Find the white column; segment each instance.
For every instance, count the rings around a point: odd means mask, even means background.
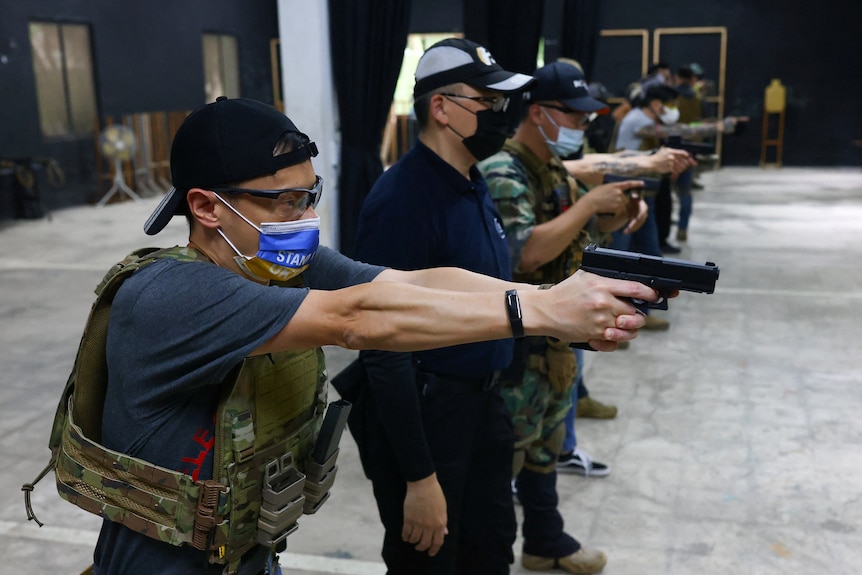
[[[324,0],[278,0],[281,70],[281,86],[286,115],[316,143],[319,149],[319,156],[313,160],[317,173],[323,177],[325,184],[321,203],[316,210],[321,218],[321,243],[334,248],[338,247],[338,191],[337,186],[340,145],[337,105],[332,76],[329,41],[328,2]]]

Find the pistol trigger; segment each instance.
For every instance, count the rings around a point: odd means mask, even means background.
[[[650,308],[650,309],[667,310],[669,309],[667,300],[666,296],[660,293],[659,295],[659,299],[654,302],[647,302],[646,306]]]
[[[669,309],[666,297],[659,292],[659,299],[655,301],[650,301],[642,300],[635,298],[630,298],[632,303],[637,306],[642,306],[646,308],[652,309],[665,310]],[[645,315],[639,308],[637,311],[642,314]]]

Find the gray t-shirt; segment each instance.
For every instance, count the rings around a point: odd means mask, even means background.
[[[252,351],[278,333],[289,322],[310,289],[332,290],[370,281],[386,268],[355,262],[332,250],[321,246],[303,277],[308,288],[285,288],[264,286],[210,263],[161,260],[140,269],[124,282],[113,301],[108,329],[107,354],[109,381],[105,402],[102,443],[107,447],[192,476],[195,480],[212,478],[215,414],[220,392],[220,382]],[[138,534],[114,522],[104,521],[94,558],[98,574],[221,573],[220,566],[207,566],[205,554],[190,547],[175,547]]]
[[[640,150],[640,148],[643,138],[636,135],[639,131],[645,127],[655,124],[655,121],[651,118],[640,108],[634,108],[628,112],[620,123],[616,144],[616,150]]]

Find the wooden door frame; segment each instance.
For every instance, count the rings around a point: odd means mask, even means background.
[[[705,97],[704,101],[710,103],[718,103],[717,114],[719,121],[724,117],[725,105],[725,91],[727,48],[727,28],[723,26],[713,27],[679,27],[657,28],[653,30],[653,62],[660,62],[660,52],[661,36],[666,35],[677,35],[720,34],[720,42],[719,68],[717,96]],[[716,137],[716,153],[720,159],[722,146],[722,134],[718,133]]]

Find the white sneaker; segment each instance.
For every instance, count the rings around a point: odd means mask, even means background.
[[[587,477],[602,477],[610,474],[610,468],[605,464],[595,461],[585,452],[577,447],[569,457],[561,456],[556,467],[557,471],[563,473],[573,473],[583,475]]]

